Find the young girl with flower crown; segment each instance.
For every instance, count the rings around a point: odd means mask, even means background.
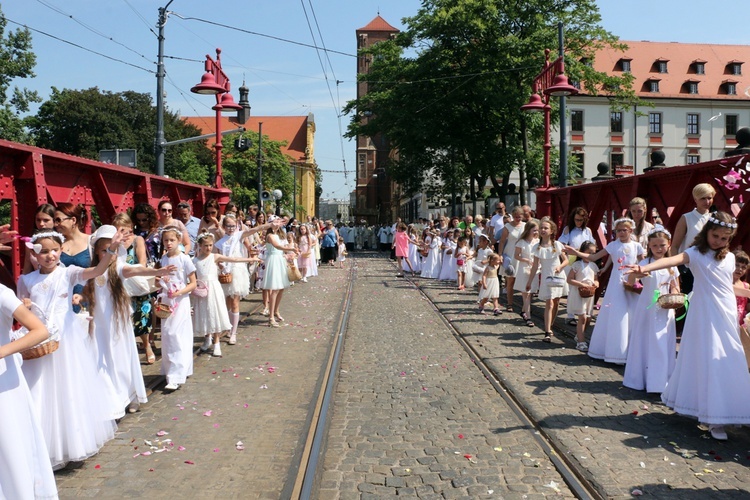
[[[199,235],[196,242],[198,248],[195,256],[192,261],[196,270],[197,285],[201,284],[205,290],[205,296],[201,296],[194,293],[191,298],[194,308],[194,334],[204,336],[204,342],[200,349],[204,352],[208,351],[213,344],[213,356],[221,356],[220,335],[230,330],[232,326],[229,320],[226,304],[220,282],[218,280],[218,264],[225,262],[239,263],[258,262],[256,257],[231,257],[220,254],[213,253],[214,243],[214,235],[208,232]]]
[[[552,326],[556,317],[560,298],[563,294],[563,287],[554,282],[555,277],[559,280],[563,278],[562,271],[568,264],[568,259],[565,253],[562,243],[555,240],[557,225],[548,217],[543,217],[540,221],[540,226],[539,230],[540,240],[532,249],[533,261],[530,272],[530,276],[535,276],[538,269],[541,269],[541,279],[539,289],[538,298],[545,301],[544,322],[545,331],[544,342],[550,342],[553,335]],[[529,279],[525,288],[527,293],[531,293],[532,283]]]
[[[568,275],[567,281],[570,286],[567,308],[568,313],[577,316],[576,327],[576,349],[582,352],[588,352],[588,345],[585,339],[585,329],[592,315],[594,300],[593,295],[588,297],[583,297],[580,291],[580,287],[599,286],[597,275],[599,271],[598,266],[593,262],[586,262],[582,260],[575,260]],[[596,252],[596,244],[590,241],[584,241],[579,248],[580,252],[592,254]]]
[[[141,403],[147,403],[147,396],[133,332],[133,324],[130,318],[131,310],[131,299],[126,290],[123,280],[138,276],[146,277],[166,275],[172,268],[153,269],[140,265],[128,265],[121,259],[109,259],[108,248],[115,234],[119,232],[125,241],[131,236],[125,231],[119,231],[115,226],[103,225],[91,236],[92,254],[92,264],[96,265],[103,260],[109,262],[108,271],[87,282],[82,293],[89,306],[89,311],[93,316],[95,334],[97,346],[97,368],[113,392],[111,400],[113,406],[110,412],[111,417],[116,419],[124,417],[126,407],[131,414],[136,411]]]
[[[623,284],[625,266],[632,265],[639,261],[643,254],[643,246],[631,239],[632,230],[635,224],[631,219],[622,218],[615,221],[614,226],[617,239],[611,242],[603,249],[592,255],[581,252],[569,246],[565,249],[587,262],[594,262],[606,256],[612,259],[613,267],[601,308],[590,341],[588,353],[590,357],[622,365],[627,361],[628,341],[630,335],[631,323],[634,316],[637,297],[635,293],[626,290]]]
[[[499,302],[500,288],[499,284],[498,271],[501,265],[502,260],[500,255],[493,253],[488,256],[488,263],[482,275],[481,282],[481,289],[479,293],[479,313],[484,314],[484,305],[491,300],[494,306],[493,313],[496,317],[503,312],[499,309]]]
[[[30,243],[40,269],[20,277],[17,288],[18,296],[29,309],[34,303],[47,317],[46,325],[52,335],[59,337],[59,346],[56,351],[38,358],[24,361],[22,367],[42,426],[51,464],[54,469],[62,468],[67,462],[84,460],[96,454],[105,442],[113,438],[116,426],[110,414],[109,394],[97,370],[90,345],[96,341],[89,337],[88,328],[81,325],[88,323],[79,321],[70,306],[72,287],[104,274],[116,254],[122,235],[115,234],[106,248],[107,258],[102,259],[95,267],[64,266],[60,262],[64,237],[55,231],[46,231],[33,235]]]
[[[167,226],[161,231],[161,241],[165,252],[161,259],[161,267],[170,267],[171,272],[161,278],[163,290],[160,301],[171,308],[171,314],[166,319],[162,319],[162,351],[161,374],[166,375],[167,383],[165,389],[171,391],[177,390],[193,372],[193,327],[191,315],[191,305],[189,295],[196,287],[196,268],[192,261],[180,248],[182,233],[179,227]]]
[[[675,266],[654,271],[640,280],[643,288],[637,302],[630,335],[627,360],[625,369],[623,385],[636,390],[645,390],[650,393],[662,393],[675,366],[676,339],[675,314],[673,309],[664,309],[658,306],[656,301],[661,294],[679,293],[679,272]],[[661,226],[657,226],[645,235],[648,248],[646,258],[638,263],[643,266],[669,256],[669,250],[671,243],[671,234]],[[637,278],[631,273],[628,277],[628,283],[632,286]]]
[[[694,276],[694,291],[689,306],[675,367],[661,396],[662,401],[676,412],[697,418],[702,424],[707,424],[711,435],[718,440],[727,440],[726,425],[750,425],[750,399],[744,396],[750,393],[750,376],[739,336],[735,297],[732,284],[735,259],[728,247],[737,229],[737,224],[731,216],[724,212],[717,212],[710,215],[691,246],[685,252],[644,265],[629,265],[636,277],[642,278],[654,271],[685,264]]]

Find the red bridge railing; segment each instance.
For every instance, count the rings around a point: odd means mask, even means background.
[[[61,153],[8,141],[0,140],[0,200],[10,200],[11,212],[10,227],[23,235],[31,235],[34,227],[34,213],[37,206],[44,203],[56,204],[64,202],[84,205],[89,212],[94,208],[102,221],[109,221],[116,213],[128,210],[138,203],[147,202],[155,207],[160,200],[167,199],[176,204],[181,201],[190,202],[196,215],[202,215],[204,201],[215,197],[222,205],[229,200],[230,190],[216,189],[149,174],[136,169],[107,164]],[[21,271],[23,261],[20,244],[16,241],[9,257],[3,256],[0,269],[0,282],[13,287]]]
[[[595,234],[599,233],[599,249],[607,243],[602,232],[598,231],[600,222],[607,220],[611,221],[625,214],[633,197],[642,197],[647,201],[649,210],[647,220],[651,221],[651,209],[656,209],[666,228],[673,231],[680,216],[694,208],[692,189],[698,183],[709,183],[718,191],[713,203],[718,209],[733,214],[738,220],[738,230],[731,247],[740,246],[750,252],[750,217],[750,204],[744,202],[750,201],[750,178],[749,167],[750,155],[743,155],[684,166],[664,168],[633,176],[594,182],[565,188],[537,189],[537,205],[540,215],[550,215],[560,228],[565,224],[571,209],[581,206],[590,212],[590,227]],[[731,171],[738,173],[727,182],[724,178]],[[608,227],[610,238],[613,233]]]

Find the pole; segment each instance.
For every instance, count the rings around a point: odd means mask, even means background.
[[[165,139],[164,132],[164,80],[165,76],[164,61],[164,27],[166,23],[168,15],[167,9],[173,0],[170,0],[165,7],[159,9],[157,71],[156,75],[157,81],[156,101],[157,111],[157,127],[155,141],[156,163],[156,174],[159,176],[164,176]]]
[[[297,212],[297,200],[296,196],[297,166],[294,164],[292,164],[293,172],[293,217],[296,218]]]
[[[258,151],[257,159],[258,167],[258,191],[259,207],[259,211],[263,212],[263,202],[262,193],[263,189],[262,174],[262,122],[259,122],[259,128]]]
[[[222,151],[223,147],[221,129],[221,114],[222,110],[220,104],[222,94],[217,94],[216,97],[217,103],[216,116],[215,120],[216,124],[216,137],[215,141],[216,157],[216,173],[215,188],[222,189]]]
[[[560,157],[559,186],[563,187],[567,186],[568,167],[567,148],[566,104],[566,97],[561,95],[560,100]],[[563,22],[558,22],[558,34],[559,56],[564,57],[564,33]]]

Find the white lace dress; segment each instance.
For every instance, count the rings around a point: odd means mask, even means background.
[[[193,324],[195,336],[203,336],[227,331],[231,329],[224,293],[218,278],[218,267],[215,261],[215,253],[202,259],[196,257],[192,259],[196,270],[196,278],[206,283],[208,288],[208,293],[206,297],[201,297],[191,294],[191,302],[193,306],[194,315]]]
[[[249,295],[250,285],[249,281],[250,277],[247,264],[243,263],[223,263],[223,273],[230,273],[233,275],[232,282],[227,284],[221,284],[224,292],[225,296],[239,296],[243,298]],[[235,257],[247,257],[247,251],[242,241],[242,231],[236,230],[231,236],[226,235],[216,243],[215,248],[220,253],[226,256]]]

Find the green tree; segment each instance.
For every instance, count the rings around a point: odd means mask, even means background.
[[[408,194],[423,190],[426,179],[437,190],[462,192],[468,184],[472,194],[490,178],[497,192],[503,193],[512,170],[526,166],[532,176],[538,176],[541,169],[541,148],[528,146],[525,137],[541,138],[541,120],[524,116],[520,108],[528,100],[531,82],[544,64],[544,48],[557,48],[557,21],[563,22],[566,28],[566,73],[593,94],[603,88],[613,93],[613,106],[626,107],[635,99],[629,75],[617,79],[595,71],[585,62],[592,59],[597,48],[606,45],[617,46],[617,39],[599,26],[601,19],[594,0],[528,0],[524,2],[509,2],[502,0],[424,0],[417,15],[404,19],[406,29],[390,41],[379,43],[359,54],[371,60],[370,73],[358,77],[368,83],[369,93],[347,104],[346,111],[354,113],[346,135],[386,136],[400,155],[389,166],[389,172]]]
[[[7,21],[0,10],[0,138],[21,142],[29,142],[29,137],[24,127],[24,121],[19,114],[28,112],[30,104],[41,100],[36,92],[16,87],[10,88],[13,80],[17,78],[30,78],[34,77],[33,69],[36,63],[36,57],[32,50],[31,35],[28,29],[18,29],[14,31],[9,31],[6,36]]]
[[[154,141],[156,122],[156,109],[149,94],[130,91],[116,93],[100,90],[96,87],[84,90],[57,89],[53,87],[51,97],[41,105],[37,114],[26,119],[37,146],[97,160],[101,149],[137,149],[138,169],[153,173],[155,164]],[[192,182],[200,177],[194,166],[204,166],[207,170],[214,162],[212,152],[207,148],[205,140],[168,147],[165,156],[165,173],[171,177],[188,180],[182,176],[187,175]],[[165,134],[167,141],[201,135],[201,131],[196,127],[185,122],[176,114],[165,110]],[[193,155],[182,156],[185,151],[190,151]]]
[[[258,202],[258,171],[257,167],[258,149],[258,132],[247,131],[243,134],[251,139],[253,146],[248,150],[243,152],[237,151],[231,147],[225,147],[222,151],[222,166],[224,182],[224,186],[233,191],[233,200],[243,209]],[[283,194],[281,205],[289,214],[293,209],[293,202],[292,197],[294,181],[292,158],[282,152],[281,147],[286,145],[286,142],[271,140],[264,134],[262,144],[263,172],[263,189],[270,191],[280,189]],[[225,138],[223,142],[227,145],[233,144],[238,135],[232,135]]]

